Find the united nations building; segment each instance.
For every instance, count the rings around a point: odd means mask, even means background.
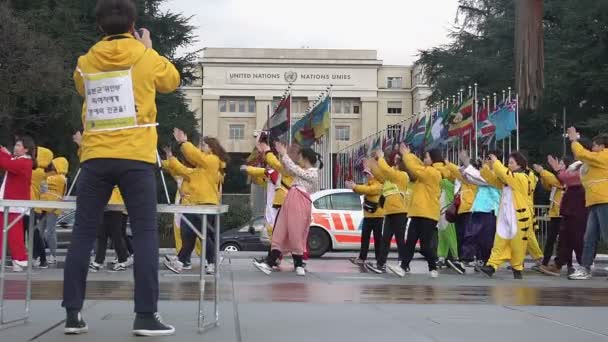
[[[199,116],[202,135],[217,136],[226,149],[232,153],[249,153],[254,145],[256,133],[263,127],[267,119],[269,104],[274,108],[290,83],[292,94],[292,115],[294,119],[301,117],[321,92],[332,86],[332,137],[334,152],[390,125],[410,118],[412,114],[422,111],[430,91],[429,87],[422,83],[423,79],[419,69],[412,66],[384,65],[374,50],[292,49],[266,49],[206,48],[199,64],[200,79],[196,82],[182,87],[190,107]]]

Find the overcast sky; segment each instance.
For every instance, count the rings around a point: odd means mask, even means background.
[[[447,34],[456,17],[457,0],[368,0],[364,1],[342,0],[305,0],[301,1],[279,0],[169,0],[166,5],[167,9],[194,16],[193,23],[198,27],[199,47],[228,47],[293,48],[307,47],[314,48],[335,48],[376,49],[385,64],[410,64],[415,61],[418,50],[435,46],[447,42]]]

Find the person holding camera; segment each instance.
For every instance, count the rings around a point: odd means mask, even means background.
[[[156,177],[157,165],[157,110],[155,100],[157,92],[168,93],[176,90],[180,83],[180,75],[174,65],[166,58],[159,55],[152,47],[150,33],[147,29],[135,30],[135,23],[137,12],[135,2],[131,0],[97,0],[95,11],[97,24],[104,34],[103,39],[95,44],[86,54],[80,57],[73,76],[78,93],[83,97],[82,118],[84,129],[80,151],[81,166],[77,192],[75,222],[64,270],[63,295],[62,306],[66,309],[65,334],[78,334],[87,332],[88,328],[81,313],[84,303],[90,252],[94,244],[98,227],[102,224],[104,209],[110,198],[114,186],[118,186],[124,198],[133,233],[134,263],[134,298],[136,315],[133,326],[132,334],[144,336],[161,336],[174,334],[175,328],[163,322],[158,312],[159,282],[159,243],[156,205],[157,191]]]
[[[357,184],[352,181],[346,181],[345,187],[352,190],[356,193],[364,196],[364,201],[363,205],[364,217],[362,224],[361,239],[361,246],[358,258],[351,258],[350,261],[356,265],[362,265],[366,262],[369,249],[371,235],[373,231],[374,243],[374,251],[376,260],[380,260],[382,253],[382,228],[384,220],[384,210],[379,204],[380,197],[382,193],[383,184],[373,176],[367,165],[364,165],[364,174],[367,178],[367,184]]]

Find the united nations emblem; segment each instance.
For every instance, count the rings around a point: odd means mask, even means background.
[[[284,73],[284,78],[287,83],[293,83],[297,80],[298,76],[297,72],[293,71],[288,71]]]

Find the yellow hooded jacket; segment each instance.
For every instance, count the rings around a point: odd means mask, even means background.
[[[365,200],[374,203],[378,203],[380,196],[382,193],[383,186],[381,182],[374,178],[367,181],[369,182],[365,185],[361,184],[354,187],[353,191],[360,195],[364,195]],[[384,210],[379,205],[374,213],[370,213],[364,210],[364,218],[380,218],[384,217]]]
[[[268,165],[273,169],[281,174],[281,186],[277,187],[276,190],[273,202],[273,206],[277,207],[281,207],[285,200],[287,193],[293,182],[293,177],[290,173],[286,171],[279,159],[271,152],[267,152],[265,155],[265,160]]]
[[[126,33],[121,35],[106,37],[97,43],[84,55],[79,58],[76,70],[73,75],[77,92],[85,98],[85,88],[82,74],[92,74],[104,72],[127,70],[131,68],[134,95],[137,114],[137,121],[138,125],[155,124],[157,120],[156,92],[167,93],[174,91],[180,85],[180,75],[171,62],[157,53],[154,49],[148,49],[140,42],[133,38],[131,34]],[[81,148],[81,162],[97,158],[110,158],[136,160],[155,164],[157,157],[157,127],[141,127],[137,128],[106,131],[84,131]],[[87,110],[85,101],[82,111],[82,119],[85,124],[85,114]]]
[[[446,167],[449,171],[449,175],[448,179],[453,182],[457,180],[462,184],[459,191],[460,197],[460,204],[458,210],[458,214],[471,213],[473,204],[477,191],[477,186],[469,183],[462,175],[457,165],[451,163],[447,163]]]
[[[205,192],[210,190],[204,188],[207,186],[206,181],[207,176],[206,169],[200,167],[196,168],[191,168],[187,167],[178,161],[175,157],[172,157],[162,163],[163,169],[167,170],[174,177],[182,177],[183,180],[180,187],[181,204],[186,205],[197,205],[211,203],[209,197]]]
[[[549,215],[550,218],[557,218],[561,217],[560,212],[560,206],[564,191],[564,188],[561,183],[555,175],[547,170],[543,170],[540,174],[540,178],[541,184],[547,191],[551,191],[552,193],[550,200],[550,204]]]
[[[441,170],[446,168],[443,163],[435,163],[431,166],[425,166],[420,159],[411,153],[404,155],[403,161],[408,169],[416,180],[413,189],[411,199],[412,206],[409,211],[409,217],[427,218],[435,221],[439,221],[441,207],[440,202],[441,189],[440,184],[443,177]]]
[[[388,165],[388,164],[384,158],[378,158],[378,168],[372,168],[371,171],[377,180],[384,183],[389,182],[395,184],[399,192],[388,196],[386,196],[383,208],[385,215],[403,214],[407,214],[409,210],[407,196],[406,194],[408,190],[409,181],[409,177],[407,173],[399,170]]]
[[[585,163],[585,167],[581,179],[585,190],[586,206],[589,207],[600,204],[608,204],[608,148],[600,152],[594,152],[587,150],[578,142],[572,142],[572,150],[576,159]]]
[[[46,180],[47,176],[45,170],[49,166],[52,161],[54,157],[53,152],[46,148],[38,146],[37,149],[37,169],[33,170],[32,174],[31,187],[31,200],[40,200],[40,196],[41,186],[43,182],[46,189]]]
[[[227,165],[215,154],[203,152],[188,141],[181,145],[181,150],[184,156],[189,163],[195,166],[195,169],[200,169],[200,179],[196,179],[192,185],[197,187],[197,200],[198,204],[207,204],[216,205],[221,202],[220,196],[220,192],[224,177],[223,171]]]
[[[493,170],[490,170],[488,166],[484,166],[480,172],[482,177],[491,185],[499,189],[502,189],[507,186],[511,188],[513,193],[513,200],[519,229],[531,228],[533,224],[533,213],[531,210],[529,201],[530,183],[528,176],[525,172],[512,172],[501,163],[498,159],[493,165]]]
[[[49,174],[46,181],[48,187],[46,192],[40,194],[40,199],[44,201],[62,201],[64,197],[66,191],[67,185],[67,180],[66,175],[68,172],[69,164],[66,158],[61,157],[53,159],[51,163],[55,169],[55,172]],[[45,209],[44,212],[53,212],[53,209]],[[54,211],[58,216],[61,212],[61,210],[56,210]]]

